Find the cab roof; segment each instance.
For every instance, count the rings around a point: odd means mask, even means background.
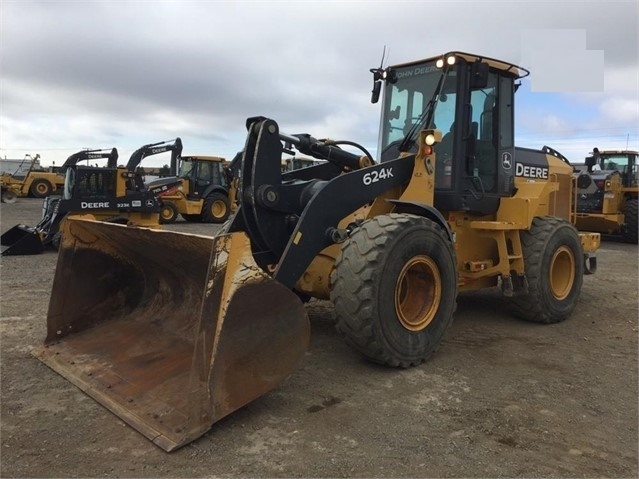
[[[629,155],[639,155],[638,151],[628,150],[603,150],[599,152],[601,156],[602,155],[624,154]]]
[[[522,78],[527,77],[530,73],[530,71],[524,68],[508,62],[481,55],[456,51],[452,51],[447,53],[424,59],[396,65],[393,65],[394,68],[408,66],[443,59],[445,60],[452,56],[457,58],[461,58],[470,63],[477,61],[480,61],[487,64],[492,68],[511,74],[517,78]]]
[[[199,161],[222,162],[226,162],[226,159],[222,157],[213,156],[199,155],[189,155],[185,156],[182,156],[181,158],[182,160],[191,161],[195,161],[193,160]]]

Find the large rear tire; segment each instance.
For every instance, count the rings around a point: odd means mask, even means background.
[[[50,182],[44,179],[37,179],[32,182],[30,188],[30,192],[33,197],[38,198],[43,198],[48,196],[52,193],[53,188]]]
[[[219,192],[214,192],[205,198],[202,211],[202,218],[204,222],[211,223],[224,223],[229,216],[231,207],[228,196]]]
[[[175,222],[178,216],[178,210],[175,204],[169,201],[162,201],[161,205],[160,214],[160,224],[171,224]]]
[[[636,244],[639,242],[638,220],[639,210],[639,202],[637,199],[627,200],[624,210],[625,224],[623,232],[623,237],[626,242]]]
[[[331,277],[331,299],[335,307],[337,329],[351,346],[372,361],[395,367],[410,367],[425,361],[439,346],[446,331],[452,322],[456,305],[457,287],[456,261],[453,245],[441,227],[429,219],[413,215],[392,214],[379,216],[363,222],[343,245]]]
[[[558,323],[568,318],[576,306],[580,293],[583,281],[584,266],[583,253],[577,230],[567,220],[548,216],[535,218],[530,230],[521,232],[521,237],[525,268],[528,285],[528,294],[517,294],[508,300],[514,314],[528,321],[544,323]]]

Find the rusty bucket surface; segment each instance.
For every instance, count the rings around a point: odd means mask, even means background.
[[[269,276],[254,263],[248,239],[244,233],[209,237],[75,219],[66,222],[47,317],[47,337],[44,346],[34,351],[34,355],[165,450],[171,451],[201,436],[218,420],[276,387],[296,368],[308,345],[309,323],[304,307],[295,294]]]

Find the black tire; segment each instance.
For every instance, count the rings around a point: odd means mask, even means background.
[[[576,306],[583,282],[584,266],[583,253],[578,233],[574,226],[567,221],[559,218],[547,216],[535,218],[530,230],[520,232],[526,274],[528,285],[528,293],[519,293],[508,300],[512,311],[517,316],[528,321],[544,323],[558,323],[568,318]]]
[[[166,201],[161,202],[160,217],[160,224],[171,224],[175,222],[177,218],[179,213],[177,208],[174,202]]]
[[[16,202],[17,200],[17,195],[14,190],[8,189],[2,189],[1,195],[1,199],[2,203],[12,204]]]
[[[188,222],[193,222],[197,223],[202,222],[202,218],[201,214],[181,214],[182,217]]]
[[[202,211],[202,220],[207,223],[224,223],[227,219],[229,217],[231,208],[228,196],[220,192],[214,192],[205,198]]]
[[[453,319],[457,294],[457,279],[455,251],[446,233],[439,225],[427,218],[404,214],[391,214],[379,216],[363,222],[343,245],[331,277],[331,299],[335,307],[337,329],[351,346],[372,361],[390,366],[406,368],[422,363],[436,351]]]
[[[639,203],[638,199],[632,199],[627,201],[624,209],[625,225],[623,231],[623,237],[626,242],[636,244],[638,243],[638,234],[639,236],[638,227]]]
[[[50,182],[44,179],[37,179],[32,182],[29,190],[32,196],[36,198],[43,198],[48,196],[52,193],[53,188]]]

